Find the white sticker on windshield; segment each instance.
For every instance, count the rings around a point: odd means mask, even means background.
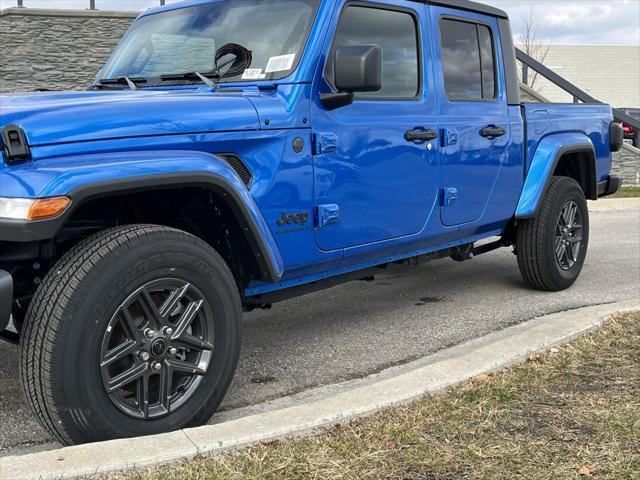
[[[262,73],[262,69],[246,69],[243,74],[242,77],[243,80],[252,80],[263,79],[267,76],[266,75]]]
[[[289,55],[284,55],[272,57],[269,60],[264,73],[269,73],[283,71],[287,71],[291,69],[294,63],[297,54],[287,54]]]

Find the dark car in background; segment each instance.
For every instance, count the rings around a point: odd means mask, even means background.
[[[634,147],[640,148],[640,130],[634,127],[623,122],[622,124],[624,132],[624,140],[630,140]],[[621,111],[634,118],[640,121],[640,108],[622,108]]]

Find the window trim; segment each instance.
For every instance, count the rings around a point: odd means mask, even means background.
[[[490,23],[466,17],[445,14],[440,16],[438,23],[438,31],[440,42],[440,55],[442,68],[443,90],[448,101],[452,103],[499,103],[500,99],[499,93],[500,81],[498,66],[498,53],[496,48],[494,31],[493,27]],[[484,26],[488,28],[491,38],[494,63],[493,67],[494,73],[494,97],[475,99],[466,99],[450,98],[446,88],[446,83],[442,42],[442,23],[447,20],[471,24],[476,26],[476,34],[479,51],[480,63],[481,85],[481,92],[483,91],[484,85],[483,65],[478,26]]]
[[[333,34],[323,70],[322,77],[326,84],[331,88],[334,93],[337,93],[334,83],[327,78],[327,72],[329,56],[333,49],[337,31],[345,11],[350,7],[361,7],[409,14],[413,20],[415,29],[418,66],[418,88],[417,93],[413,96],[402,96],[404,97],[376,95],[360,96],[357,92],[354,96],[354,102],[373,101],[407,101],[416,102],[421,100],[424,92],[424,78],[423,71],[424,67],[423,56],[423,33],[420,24],[418,12],[414,9],[381,3],[358,0],[352,0],[345,3],[340,12]]]
[[[478,42],[480,55],[481,73],[481,89],[484,101],[485,99],[484,95],[485,86],[485,74],[484,63],[482,57],[482,49],[480,31],[480,27],[484,27],[488,29],[491,46],[491,50],[493,69],[493,95],[490,97],[486,97],[487,100],[496,100],[498,92],[498,75],[496,66],[498,61],[493,32],[490,26],[480,23],[476,23],[476,29],[478,37]]]

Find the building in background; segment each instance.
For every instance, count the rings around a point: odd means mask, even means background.
[[[543,62],[546,66],[596,99],[620,108],[640,108],[640,45],[634,46],[551,45],[540,50],[548,52]],[[538,77],[533,87],[537,91],[552,102],[573,102],[572,97],[544,78]]]
[[[88,10],[58,10],[27,8],[8,8],[0,11],[0,93],[33,91],[37,89],[64,90],[86,90],[126,29],[136,16],[136,12]],[[594,98],[620,108],[640,108],[640,46],[558,46],[551,46],[543,63]],[[640,153],[624,150],[614,155],[613,174],[620,176],[625,184],[640,185]],[[573,97],[539,76],[534,86],[541,96],[552,102],[573,102]],[[528,92],[523,91],[523,101],[536,100]]]

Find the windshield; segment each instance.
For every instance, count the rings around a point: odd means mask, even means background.
[[[287,76],[296,68],[314,20],[319,0],[221,0],[205,4],[144,16],[133,24],[100,74],[100,79],[113,79],[125,77],[134,77],[151,81],[138,86],[161,83],[161,77],[191,72],[219,75],[225,81],[248,81],[281,79]]]

